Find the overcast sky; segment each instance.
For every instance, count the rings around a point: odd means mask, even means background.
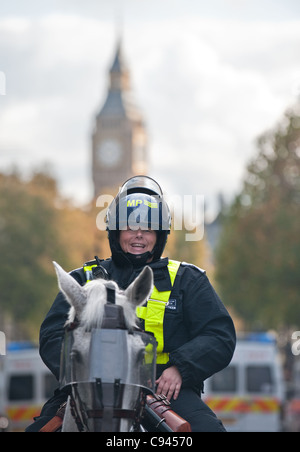
[[[53,170],[63,194],[79,203],[88,201],[92,195],[91,174],[91,135],[95,116],[105,99],[108,82],[108,72],[115,50],[118,33],[122,30],[124,55],[131,72],[132,85],[136,101],[144,115],[149,135],[150,175],[158,180],[168,194],[203,194],[208,208],[212,206],[217,195],[222,192],[228,200],[240,189],[247,162],[256,154],[255,139],[266,130],[274,126],[288,107],[295,103],[300,94],[300,0],[105,0],[11,0],[0,4],[0,171],[4,171],[16,163],[23,171],[45,164]]]

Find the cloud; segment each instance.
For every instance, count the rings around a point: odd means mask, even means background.
[[[64,16],[56,14],[40,18],[8,18],[0,21],[0,34],[1,38],[0,59],[7,82],[6,96],[1,98],[0,111],[0,142],[2,151],[0,155],[0,164],[2,168],[16,162],[23,169],[46,162],[52,162],[61,180],[61,186],[68,195],[83,200],[90,196],[91,190],[88,181],[87,167],[89,163],[89,137],[92,127],[93,116],[100,98],[100,87],[104,90],[106,69],[105,64],[113,50],[104,44],[110,35],[113,42],[111,26],[93,19],[81,20],[79,16]],[[80,172],[83,190],[77,194],[76,186]],[[76,178],[71,174],[71,167]]]
[[[157,20],[153,16],[140,21],[130,20],[130,27],[124,26],[124,50],[131,73],[135,97],[144,114],[149,132],[152,175],[157,175],[168,191],[176,189],[178,193],[202,193],[212,198],[220,190],[232,195],[239,188],[247,161],[254,154],[254,139],[267,128],[272,127],[293,100],[298,89],[299,66],[296,57],[300,42],[300,21],[264,22],[203,19],[187,14],[183,17],[174,16]],[[0,168],[5,168],[11,162],[17,162],[23,167],[47,161],[52,162],[64,193],[80,201],[87,200],[92,193],[90,181],[90,139],[95,114],[104,100],[108,82],[108,69],[111,63],[117,37],[115,26],[111,21],[73,13],[46,13],[39,16],[11,16],[0,19],[0,69],[6,76],[6,96],[0,96]]]
[[[270,24],[254,23],[242,24],[235,22],[191,20],[187,23],[182,22],[169,26],[165,23],[156,28],[156,36],[163,36],[160,46],[159,58],[153,49],[157,49],[155,43],[144,58],[150,54],[151,66],[145,79],[139,78],[139,91],[144,97],[143,104],[149,106],[151,124],[153,136],[152,159],[154,171],[162,166],[176,172],[176,181],[191,192],[197,191],[215,193],[224,189],[233,193],[240,185],[248,159],[253,155],[255,138],[278,120],[289,103],[294,100],[291,88],[291,74],[297,67],[297,62],[292,56],[297,50],[300,40],[299,23]],[[163,29],[168,30],[167,37],[163,35]],[[147,36],[147,27],[144,31],[144,40]]]

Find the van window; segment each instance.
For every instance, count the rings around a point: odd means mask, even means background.
[[[10,401],[23,400],[32,400],[34,397],[34,379],[32,374],[21,374],[23,375],[17,374],[19,375],[11,375],[9,383],[8,398]]]
[[[246,387],[248,392],[252,393],[256,392],[261,393],[271,393],[273,390],[273,386],[272,375],[270,366],[258,365],[252,365],[246,367]]]
[[[236,366],[232,365],[228,367],[217,373],[212,376],[210,380],[211,382],[211,387],[212,391],[217,392],[236,392],[237,390],[237,370]]]

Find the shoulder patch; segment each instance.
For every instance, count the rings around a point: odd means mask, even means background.
[[[199,271],[203,274],[207,273],[206,272],[205,270],[201,268],[196,266],[196,265],[185,262],[182,262],[182,265],[187,267],[191,267]]]

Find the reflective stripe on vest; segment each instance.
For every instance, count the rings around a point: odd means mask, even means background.
[[[152,332],[154,335],[158,343],[157,348],[157,364],[166,364],[169,360],[169,353],[163,352],[164,344],[163,326],[165,310],[172,290],[159,292],[154,286],[150,299],[148,301],[146,306],[137,307],[136,312],[137,316],[145,321],[145,331]],[[181,262],[169,260],[168,267],[172,288]]]

